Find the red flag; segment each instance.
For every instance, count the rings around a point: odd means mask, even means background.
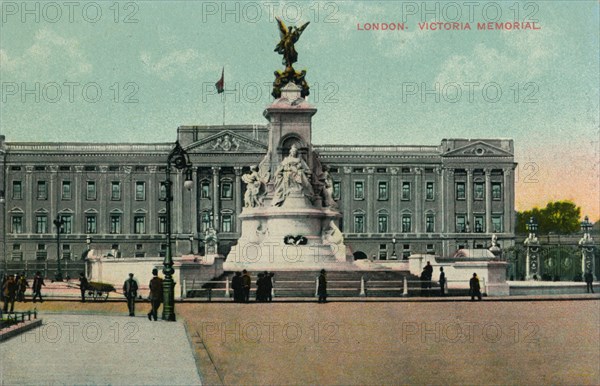
[[[223,92],[224,90],[224,68],[223,68],[221,77],[215,84],[216,89],[219,94]]]

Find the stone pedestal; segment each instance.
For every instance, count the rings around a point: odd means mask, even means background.
[[[527,249],[526,256],[526,280],[541,280],[542,274],[540,256],[540,245],[538,239],[531,233],[524,243]]]

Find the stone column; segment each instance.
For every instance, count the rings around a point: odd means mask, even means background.
[[[105,199],[106,193],[106,187],[110,186],[107,182],[108,165],[101,165],[99,168],[100,173],[100,177],[96,189],[97,199],[100,205],[99,210],[97,221],[97,234],[107,234],[108,232],[107,226],[109,219],[108,203],[110,199],[110,196]]]
[[[148,205],[147,230],[149,234],[158,234],[157,207],[157,203],[162,202],[158,200],[160,193],[160,183],[157,177],[157,166],[149,166],[148,169],[150,180],[148,190],[148,198],[149,200]]]
[[[344,233],[353,233],[353,226],[351,208],[351,203],[355,194],[352,190],[352,168],[347,166],[343,167],[344,177],[344,184],[342,188],[343,219],[343,223]]]
[[[414,191],[415,209],[415,227],[414,232],[419,233],[423,232],[422,221],[423,223],[423,199],[422,178],[423,168],[418,167],[414,169],[415,171],[415,187]]]
[[[87,225],[85,220],[85,216],[82,209],[83,192],[84,190],[82,187],[83,183],[82,178],[84,168],[82,165],[75,166],[75,180],[71,182],[71,198],[74,202],[74,213],[72,219],[72,234],[85,234]],[[87,196],[87,187],[85,193]]]
[[[48,197],[49,203],[48,226],[48,233],[53,233],[51,228],[53,220],[55,219],[58,212],[57,203],[58,192],[56,186],[58,186],[58,165],[50,165],[49,168],[50,172]]]
[[[468,226],[467,224],[468,232],[472,230],[474,225],[473,220],[472,206],[473,204],[473,169],[471,168],[466,169],[467,173],[466,193],[467,211],[467,218]]]
[[[132,204],[135,200],[135,188],[133,180],[131,177],[132,170],[132,166],[123,166],[122,169],[123,173],[121,178],[119,178],[121,185],[121,199],[123,203],[123,212],[122,233],[129,234],[134,233],[134,228],[132,210]]]
[[[365,189],[365,193],[367,201],[367,226],[366,232],[371,233],[377,233],[377,216],[375,212],[375,201],[377,196],[377,192],[375,192],[374,176],[375,168],[373,167],[367,167],[367,183]]]
[[[491,214],[492,208],[491,185],[491,175],[492,169],[487,168],[484,169],[485,177],[485,209],[486,213],[485,222],[486,226],[485,231],[488,233],[492,233],[492,229]]]
[[[513,214],[512,198],[514,190],[512,188],[513,184],[511,183],[512,177],[512,168],[503,168],[503,184],[502,188],[503,196],[502,194],[503,202],[503,233],[510,233],[513,222],[512,218]]]
[[[21,193],[24,199],[25,204],[24,213],[23,225],[24,231],[23,233],[28,233],[30,234],[35,233],[33,227],[33,200],[34,190],[36,190],[37,186],[34,187],[33,175],[34,167],[32,166],[26,166],[25,168],[26,172],[24,185],[21,188]],[[12,226],[12,223],[9,223],[9,230]],[[49,219],[49,223],[53,220]]]
[[[526,256],[526,280],[534,280],[534,275],[540,281],[542,276],[539,251],[540,253],[540,245],[538,240],[536,236],[532,233],[530,233],[528,238],[526,239],[524,243],[527,249]]]
[[[235,220],[235,231],[239,234],[241,231],[241,222],[236,214],[240,214],[243,208],[242,197],[242,186],[241,181],[242,171],[242,167],[234,167],[235,177],[235,185],[234,189],[235,199],[235,211],[236,215]]]
[[[212,166],[213,178],[213,195],[212,199],[213,207],[213,227],[215,230],[219,230],[219,219],[220,197],[219,191],[220,183],[220,167],[216,167]]]
[[[190,231],[195,237],[198,233],[198,205],[200,197],[199,187],[198,183],[199,179],[199,173],[198,169],[194,169],[192,175],[193,186],[190,192]]]
[[[392,233],[398,233],[400,228],[398,221],[399,214],[400,212],[398,196],[399,189],[398,182],[399,177],[398,176],[399,168],[395,167],[390,168],[391,176],[390,188],[389,191],[391,203],[390,222],[390,229]]]

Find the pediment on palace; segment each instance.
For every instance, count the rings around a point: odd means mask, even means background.
[[[490,157],[512,157],[514,155],[505,150],[482,141],[476,141],[467,145],[447,152],[442,155],[445,157],[463,157],[467,156]]]
[[[239,135],[232,131],[228,130],[224,130],[220,132],[207,137],[199,141],[193,143],[185,150],[189,153],[263,153],[267,151],[267,146],[255,140]]]

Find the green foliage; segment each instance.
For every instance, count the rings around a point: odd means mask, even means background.
[[[530,210],[521,212],[517,212],[516,225],[515,230],[517,234],[528,234],[526,225],[529,221],[530,217],[534,217],[538,224],[538,229],[537,234],[546,234],[550,233],[561,234],[570,234],[580,231],[580,226],[581,208],[571,201],[556,201],[547,203],[545,208],[540,209],[536,207]]]

